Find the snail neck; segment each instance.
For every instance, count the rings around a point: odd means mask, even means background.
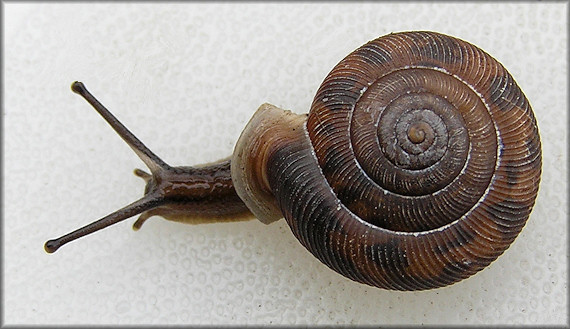
[[[213,163],[205,164],[195,167],[186,166],[182,167],[171,167],[166,170],[162,170],[152,176],[139,169],[135,170],[135,174],[146,180],[145,195],[154,195],[162,200],[161,204],[151,209],[144,211],[133,225],[133,230],[138,230],[146,220],[152,216],[160,216],[168,220],[189,224],[235,221],[248,220],[253,218],[251,213],[235,192],[231,176],[231,162],[228,158]]]

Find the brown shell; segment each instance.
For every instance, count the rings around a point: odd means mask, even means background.
[[[487,266],[506,250],[525,225],[535,201],[541,174],[541,148],[537,125],[528,101],[511,76],[500,63],[480,49],[462,40],[432,32],[406,32],[383,36],[364,45],[346,57],[330,72],[316,93],[306,125],[308,139],[301,136],[272,154],[267,163],[269,184],[293,233],[306,248],[329,267],[352,280],[387,289],[420,290],[445,286],[466,278]]]

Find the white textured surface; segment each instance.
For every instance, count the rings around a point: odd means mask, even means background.
[[[280,4],[92,4],[84,3],[42,4],[4,3],[4,241],[4,323],[9,324],[213,324],[517,324],[561,324],[567,322],[567,126],[567,4],[446,3]],[[141,196],[144,184],[131,170],[144,165],[87,104],[68,89],[72,81],[80,80],[146,144],[171,165],[198,164],[230,155],[242,128],[259,105],[265,101],[300,113],[306,112],[321,81],[338,61],[363,43],[392,31],[431,29],[458,37],[480,46],[506,66],[529,98],[538,120],[543,144],[543,175],[539,197],[528,224],[509,250],[488,268],[469,279],[449,287],[428,292],[406,293],[380,290],[349,281],[318,262],[295,240],[284,220],[267,226],[256,221],[189,226],[152,218],[135,234],[130,220],[66,246],[51,256],[43,251],[43,242],[101,217]]]

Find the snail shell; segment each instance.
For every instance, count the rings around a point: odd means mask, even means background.
[[[466,278],[487,266],[506,250],[525,225],[535,201],[541,174],[541,148],[537,125],[528,101],[511,76],[500,63],[480,49],[462,40],[432,32],[406,32],[388,35],[369,42],[350,54],[334,67],[317,91],[308,117],[285,112],[267,104],[262,105],[239,138],[232,160],[232,178],[238,194],[257,218],[268,223],[284,216],[294,234],[307,250],[332,269],[353,280],[386,289],[418,290],[442,287]]]
[[[254,215],[262,222],[269,223],[284,217],[296,237],[307,250],[332,269],[353,280],[381,288],[401,290],[418,290],[442,287],[466,278],[486,267],[505,251],[524,227],[535,201],[541,174],[541,148],[537,125],[528,101],[511,76],[500,63],[478,48],[462,40],[432,32],[403,32],[380,37],[360,47],[335,66],[318,89],[308,115],[298,115],[265,103],[261,106],[241,134],[231,158],[200,167],[171,167],[152,152],[124,126],[78,81],[71,88],[86,99],[129,145],[150,169],[151,175],[138,169],[134,172],[147,182],[143,198],[84,227],[45,243],[44,248],[49,254],[69,242],[140,213],[133,226],[136,230],[151,216],[158,215],[170,220],[187,223],[249,219]]]

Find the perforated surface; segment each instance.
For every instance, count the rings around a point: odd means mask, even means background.
[[[440,3],[292,4],[33,4],[4,3],[4,90],[4,246],[3,319],[6,324],[487,324],[561,324],[567,322],[567,126],[567,4],[444,4]],[[133,219],[68,245],[51,256],[43,251],[44,242],[101,217],[141,196],[144,184],[131,171],[144,165],[87,104],[68,89],[72,81],[81,80],[134,133],[169,164],[176,165],[206,163],[229,155],[243,127],[260,104],[267,102],[300,113],[308,111],[314,94],[324,77],[340,59],[365,42],[387,33],[404,30],[433,30],[459,37],[480,47],[503,63],[525,92],[537,117],[543,145],[543,174],[538,200],[528,223],[510,249],[487,269],[456,285],[428,292],[406,293],[374,289],[343,278],[316,260],[297,242],[283,220],[267,226],[256,221],[188,226],[152,217],[138,233],[131,230]]]

